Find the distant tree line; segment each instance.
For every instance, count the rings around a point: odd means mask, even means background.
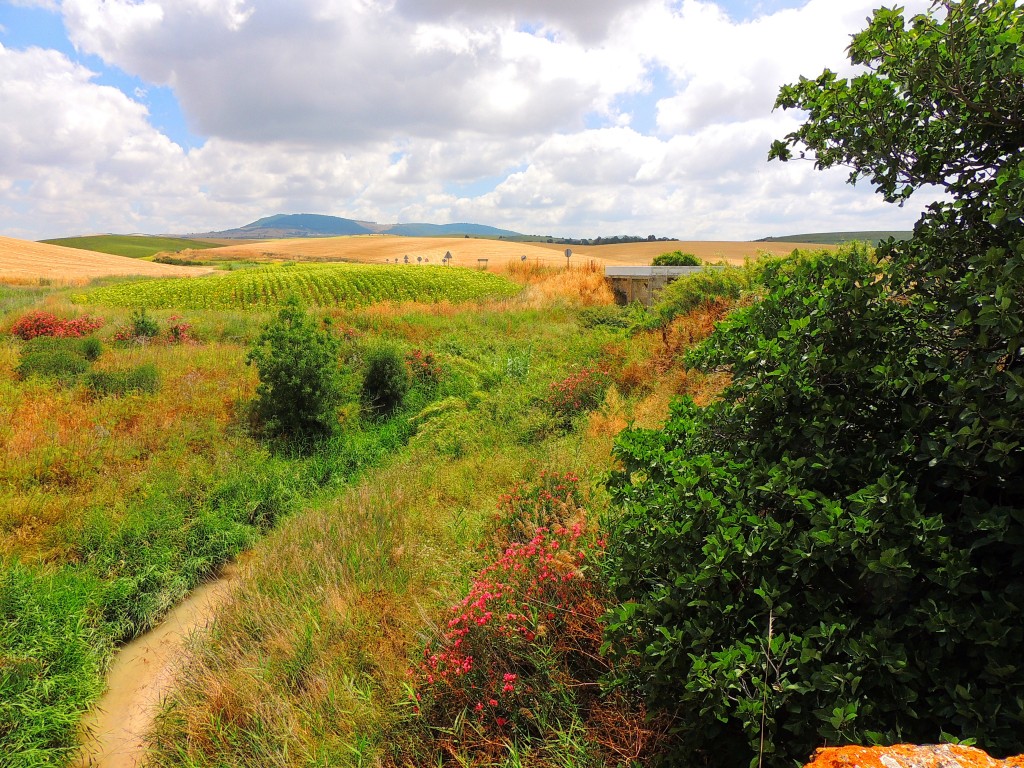
[[[674,237],[657,237],[653,234],[646,237],[624,235],[605,237],[600,236],[592,239],[582,238],[565,238],[550,236],[527,236],[509,237],[499,236],[498,240],[507,240],[519,242],[542,242],[584,246],[592,246],[647,242],[670,242],[678,239]]]

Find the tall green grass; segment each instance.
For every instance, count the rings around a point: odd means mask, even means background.
[[[477,548],[490,528],[498,498],[517,481],[548,469],[579,472],[592,486],[608,466],[610,435],[589,434],[586,420],[576,420],[567,430],[551,417],[544,402],[550,383],[569,374],[575,367],[600,361],[621,334],[604,328],[581,331],[574,312],[563,310],[460,313],[453,316],[426,313],[349,315],[346,319],[359,327],[432,349],[443,371],[435,398],[403,421],[414,429],[407,446],[332,502],[305,509],[253,548],[232,602],[204,642],[198,646],[161,716],[152,757],[158,766],[266,766],[407,764],[392,748],[401,722],[410,657],[465,589],[472,574],[484,565],[486,554]],[[543,752],[551,755],[570,743],[582,766],[597,752],[576,722],[551,723],[537,745],[509,744],[506,757],[511,761]],[[419,764],[434,764],[431,745],[424,744]],[[594,515],[604,507],[599,492],[590,495]]]
[[[6,457],[9,483],[0,496],[11,503],[0,520],[0,754],[11,767],[63,765],[73,756],[80,713],[101,691],[104,670],[116,645],[147,630],[194,586],[240,552],[255,548],[255,565],[244,580],[238,611],[224,618],[205,651],[212,666],[184,676],[199,686],[176,694],[158,738],[157,759],[167,765],[352,764],[383,754],[407,657],[426,614],[455,596],[479,561],[473,551],[498,496],[513,482],[548,466],[574,469],[592,478],[607,455],[607,436],[585,437],[585,420],[562,424],[543,405],[550,382],[606,356],[609,345],[621,344],[621,329],[580,327],[573,309],[455,308],[443,305],[434,309],[338,308],[330,312],[350,337],[343,352],[349,398],[340,435],[308,452],[258,441],[246,424],[253,372],[241,363],[266,315],[227,310],[189,312],[200,347],[106,346],[95,370],[113,371],[153,365],[163,381],[159,392],[134,391],[121,398],[90,397],[81,385],[61,388],[43,379],[18,380],[13,371],[23,348],[17,341],[3,346],[0,373],[5,418],[29,415],[34,433],[56,439],[35,442],[30,454]],[[443,372],[436,384],[412,387],[401,407],[386,418],[366,419],[358,406],[359,371],[368,350],[383,337],[402,352],[430,351]],[[107,310],[101,336],[106,342],[129,318],[126,310]],[[213,731],[195,735],[189,713],[200,713]],[[9,421],[0,437],[20,434]],[[171,311],[154,313],[163,323]]]

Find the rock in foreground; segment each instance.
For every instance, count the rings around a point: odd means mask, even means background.
[[[1024,755],[998,760],[975,748],[948,744],[936,746],[895,745],[890,747],[863,747],[853,746],[819,749],[806,768],[1024,768]]]

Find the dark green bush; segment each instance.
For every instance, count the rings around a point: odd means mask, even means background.
[[[366,356],[365,371],[362,387],[362,403],[373,415],[387,415],[401,405],[409,389],[409,373],[401,354],[393,348],[386,346],[379,346],[370,350]]]
[[[728,368],[734,376],[721,401],[701,410],[687,400],[676,403],[663,431],[630,430],[620,436],[615,451],[625,468],[611,478],[610,489],[623,514],[612,525],[606,573],[621,604],[608,622],[611,648],[638,663],[624,678],[644,691],[653,707],[672,712],[681,744],[693,764],[756,765],[764,727],[765,766],[792,766],[824,743],[937,742],[944,732],[976,740],[992,752],[1019,752],[1024,746],[1024,625],[1020,618],[1024,600],[1024,458],[1019,451],[977,445],[970,466],[952,445],[968,443],[954,414],[969,404],[947,405],[946,381],[957,338],[929,315],[934,307],[925,298],[899,290],[905,279],[898,265],[878,263],[861,248],[839,254],[775,264],[763,273],[765,299],[732,315],[687,361],[701,369]],[[1015,400],[1001,409],[1008,433],[1024,434],[1024,414]]]
[[[606,305],[585,308],[580,311],[578,317],[581,326],[588,328],[605,327],[615,329],[626,329],[629,325],[629,318],[623,308],[616,305]]]
[[[94,394],[100,396],[121,396],[132,392],[147,393],[155,393],[159,387],[159,374],[155,365],[149,363],[131,369],[106,371],[91,371],[85,377],[85,386]]]
[[[32,376],[56,379],[66,384],[72,383],[89,369],[89,363],[98,358],[102,351],[102,343],[94,337],[71,337],[37,336],[24,343],[20,362],[15,372],[23,379]]]
[[[259,376],[255,407],[256,413],[270,434],[297,440],[317,439],[331,435],[338,427],[338,412],[342,392],[339,359],[340,342],[332,334],[326,324],[322,327],[300,307],[296,299],[291,298],[264,328],[248,356],[248,363],[256,365]]]
[[[664,325],[678,315],[684,315],[706,302],[720,298],[738,299],[744,291],[750,290],[754,282],[755,273],[752,268],[724,267],[726,268],[707,268],[691,275],[685,275],[668,284],[659,295],[652,312]]]
[[[652,261],[652,266],[701,266],[702,262],[696,255],[679,251],[665,253],[655,257]]]
[[[87,337],[80,340],[80,345],[83,356],[90,362],[97,360],[102,353],[103,349],[102,341],[95,337]]]
[[[160,333],[160,329],[158,321],[147,314],[145,307],[139,309],[133,310],[131,318],[131,336],[135,338],[144,338],[149,339],[157,337]]]
[[[76,350],[63,345],[54,345],[37,349],[24,351],[16,371],[19,378],[24,379],[35,376],[57,380],[66,384],[72,383],[89,368],[89,361]],[[62,339],[52,339],[56,341],[65,341]]]

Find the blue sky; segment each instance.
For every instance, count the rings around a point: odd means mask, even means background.
[[[771,112],[779,84],[845,64],[844,47],[873,5],[860,0],[597,0],[587,2],[399,0],[389,10],[352,0],[0,0],[0,112],[0,235],[34,238],[98,231],[192,232],[231,227],[276,212],[315,212],[382,221],[477,221],[522,231],[584,236],[638,233],[706,239],[742,239],[804,231],[910,227],[918,211],[883,205],[867,187],[850,188],[841,173],[817,174],[808,165],[764,163],[770,141],[795,128],[799,115]]]
[[[172,90],[167,87],[154,86],[115,67],[106,65],[99,56],[79,53],[68,39],[60,13],[45,8],[16,6],[5,1],[0,4],[0,43],[9,48],[24,49],[32,46],[59,51],[72,60],[97,73],[95,83],[115,87],[147,106],[152,124],[176,143],[186,149],[203,145],[203,139],[189,131],[184,114]]]

